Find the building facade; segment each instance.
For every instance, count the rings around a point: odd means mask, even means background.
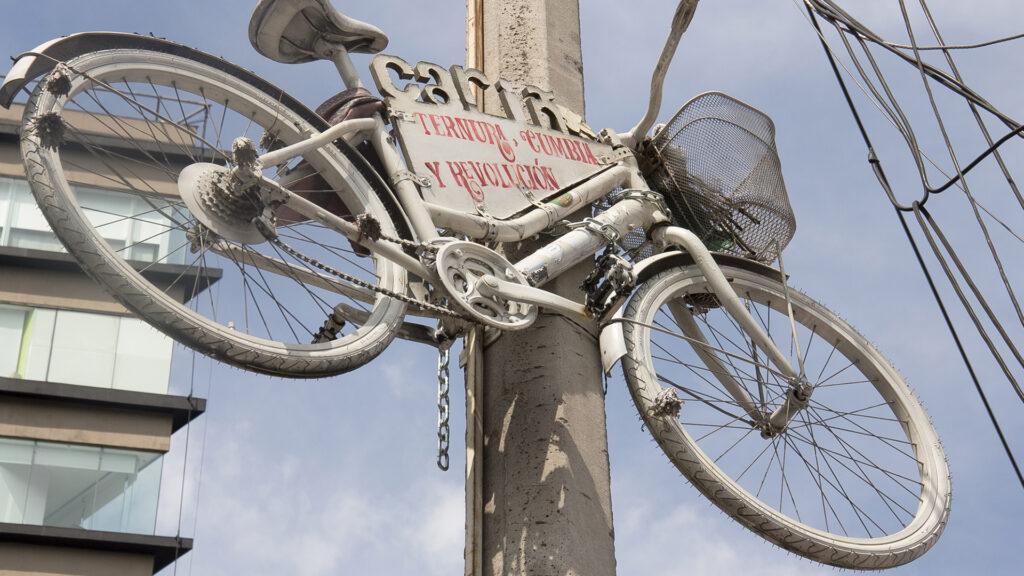
[[[17,139],[22,109],[16,105],[0,112],[0,575],[152,575],[191,550],[191,539],[155,534],[162,477],[183,471],[164,471],[163,462],[173,434],[204,412],[206,400],[169,394],[174,342],[125,310],[82,273],[45,222],[24,178]],[[125,204],[140,201],[97,178],[98,167],[77,179],[71,175],[82,205],[97,206],[94,223],[103,226],[103,236],[156,279],[189,274],[181,254],[169,254],[170,235],[162,234],[159,241],[147,241],[161,225],[159,213],[146,218],[103,221],[103,213],[124,214]],[[157,185],[175,186],[166,179]]]

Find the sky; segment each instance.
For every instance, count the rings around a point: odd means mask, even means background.
[[[461,386],[455,386],[452,467],[446,474],[435,469],[435,354],[432,349],[397,341],[380,359],[352,373],[318,381],[289,381],[250,374],[178,351],[172,387],[209,398],[208,413],[177,437],[166,461],[158,531],[195,537],[195,550],[164,574],[222,575],[455,574],[462,570],[464,429]],[[761,109],[774,119],[784,175],[799,227],[784,257],[794,284],[851,321],[889,357],[919,394],[943,440],[953,477],[953,510],[946,533],[931,552],[893,574],[1017,574],[1024,496],[1009,468],[892,211],[868,168],[865,151],[817,40],[793,0],[720,0],[701,4],[667,80],[662,120],[698,92],[720,89]],[[617,369],[609,383],[607,410],[618,571],[622,575],[833,574],[839,571],[807,561],[767,544],[728,519],[684,481],[642,428]],[[329,62],[287,66],[263,59],[249,45],[246,33],[251,0],[149,2],[102,0],[85,2],[0,0],[0,53],[13,56],[58,35],[87,30],[150,32],[219,55],[263,75],[313,107],[340,88]],[[675,5],[665,0],[583,0],[581,9],[587,117],[591,126],[627,129],[642,114],[649,75]],[[463,62],[463,0],[335,2],[344,12],[379,25],[391,38],[388,54],[446,64]],[[950,42],[966,42],[1019,32],[1024,23],[1014,0],[934,1],[932,8]],[[1020,44],[1010,44],[961,59],[971,85],[1012,116],[1024,115],[1018,84]],[[1017,400],[968,329],[965,315],[953,312],[1011,443],[1024,446],[1024,423]],[[933,206],[987,291],[997,286],[962,200],[950,192]],[[900,197],[911,198],[916,189],[899,141],[854,89]],[[872,0],[848,4],[851,12],[896,41],[902,41],[894,2]],[[1021,230],[1021,213],[1011,211],[1004,189],[982,173],[975,192]],[[982,148],[961,117],[950,128],[968,152]],[[1011,279],[1022,284],[1019,249],[1007,264]],[[894,87],[911,89],[916,79],[904,65]],[[1022,150],[1013,143],[1006,153],[1019,166]],[[911,115],[928,113],[921,100],[912,100]],[[356,61],[366,71],[368,57]]]

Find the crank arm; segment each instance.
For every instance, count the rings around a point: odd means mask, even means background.
[[[495,296],[509,300],[534,305],[557,312],[580,323],[589,324],[595,320],[588,312],[584,305],[541,289],[500,279],[491,275],[485,275],[479,279],[476,289],[482,295],[488,297]]]

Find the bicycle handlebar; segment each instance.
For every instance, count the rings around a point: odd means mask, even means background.
[[[645,114],[637,124],[628,132],[622,136],[623,143],[630,147],[635,149],[636,145],[643,139],[654,123],[660,111],[665,77],[682,35],[687,29],[694,15],[699,0],[680,0],[673,18],[671,28],[652,76],[649,103]]]

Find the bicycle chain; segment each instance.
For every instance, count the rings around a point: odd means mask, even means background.
[[[423,310],[446,316],[468,321],[468,319],[450,308],[427,302],[376,285],[342,272],[323,262],[302,253],[282,241],[266,228],[266,224],[257,219],[256,224],[268,242],[285,251],[294,258],[301,260],[318,269],[358,286],[413,305]],[[411,242],[405,240],[401,242]]]
[[[302,253],[278,239],[264,233],[270,243],[286,252],[294,258],[301,260],[318,269],[358,286],[413,305],[423,310],[465,321],[471,321],[457,312],[449,308],[414,298],[370,283],[335,269],[321,261]]]
[[[410,249],[414,250],[417,254],[425,250],[431,249],[425,244],[400,238],[390,236],[383,234],[379,234],[379,239],[395,243]]]
[[[279,248],[293,257],[325,272],[353,284],[409,304],[421,309],[462,320],[471,322],[473,321],[452,309],[419,300],[370,283],[335,269],[292,248],[282,241],[262,217],[257,217],[252,220],[267,241]],[[450,350],[453,340],[445,338],[438,342],[439,355],[438,360],[438,446],[437,465],[443,471],[447,471],[449,467],[450,426],[449,422],[450,412],[449,384],[450,372]],[[410,249],[419,254],[431,249],[428,245],[377,233],[377,239],[388,241]],[[62,68],[57,68],[56,76],[63,72]],[[64,67],[63,63],[58,62],[58,67]],[[58,92],[47,86],[52,92]]]

